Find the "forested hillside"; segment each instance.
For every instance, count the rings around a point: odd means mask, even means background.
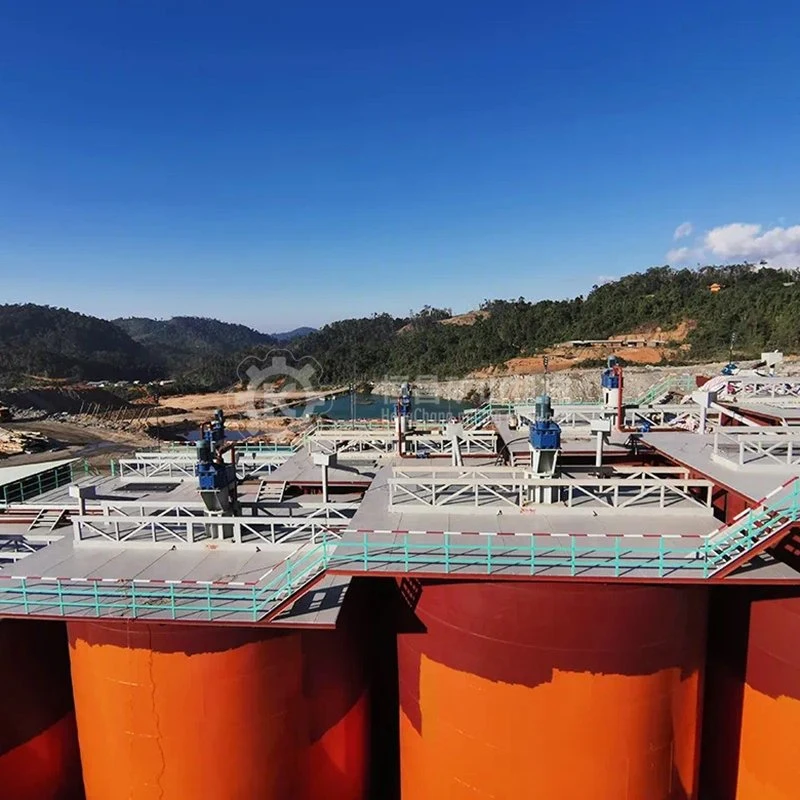
[[[226,361],[225,357],[256,347],[268,347],[276,342],[272,337],[243,325],[201,317],[175,317],[165,320],[132,317],[115,319],[113,323],[126,332],[129,336],[148,350],[152,361],[160,365],[163,370],[173,376],[188,371],[197,371],[205,367],[211,369],[214,363]]]
[[[162,376],[160,369],[143,347],[110,322],[64,309],[30,304],[17,305],[0,305],[0,380],[7,385],[29,382],[33,377],[64,378],[78,380],[123,379],[148,379]]]
[[[600,338],[645,327],[672,327],[686,319],[697,323],[687,342],[692,346],[687,357],[697,361],[727,356],[731,335],[735,333],[737,352],[742,356],[755,356],[767,348],[800,353],[800,286],[797,272],[741,265],[692,270],[657,267],[593,288],[587,295],[561,301],[491,300],[480,305],[483,312],[469,325],[441,324],[447,313],[428,307],[411,319],[397,319],[386,315],[336,322],[293,343],[298,353],[313,355],[324,366],[327,381],[333,383],[382,375],[425,374],[460,375],[482,367],[502,364],[509,359],[534,354],[556,343],[579,338]],[[718,293],[710,290],[714,283],[720,286]]]
[[[408,318],[376,313],[371,317],[338,321],[285,343],[247,327],[203,318],[179,317],[164,321],[138,318],[115,320],[115,324],[62,309],[29,305],[0,307],[0,378],[7,383],[32,374],[85,379],[177,377],[186,388],[219,388],[236,384],[238,363],[249,353],[263,354],[276,346],[289,348],[297,357],[312,356],[322,365],[321,382],[335,384],[357,382],[387,376],[459,376],[483,367],[502,365],[509,359],[536,354],[557,343],[573,339],[597,339],[657,326],[666,329],[688,320],[694,324],[680,357],[696,361],[725,357],[734,333],[738,357],[752,357],[769,348],[800,353],[800,286],[797,272],[741,265],[693,270],[658,267],[593,288],[587,295],[567,300],[490,300],[481,304],[479,313],[451,320],[450,310],[427,307]]]

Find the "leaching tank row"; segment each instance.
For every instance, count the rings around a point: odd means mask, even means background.
[[[201,444],[139,454],[115,463],[111,477],[81,475],[70,461],[40,464],[6,482],[0,524],[0,671],[6,691],[0,723],[0,798],[15,800],[149,800],[194,797],[258,800],[581,797],[605,800],[784,800],[797,797],[800,769],[787,750],[800,715],[800,540],[800,382],[776,374],[780,358],[766,353],[766,369],[732,372],[693,389],[677,378],[641,403],[625,403],[623,369],[613,362],[601,376],[603,401],[596,406],[554,404],[546,395],[530,403],[484,406],[449,420],[424,419],[404,385],[391,421],[320,421],[296,448],[229,442],[221,412],[203,429]]]

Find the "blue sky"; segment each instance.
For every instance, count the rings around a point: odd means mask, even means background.
[[[427,303],[466,311],[487,297],[571,297],[603,279],[666,262],[729,261],[744,257],[800,264],[800,105],[799,8],[792,2],[717,0],[453,3],[243,2],[0,0],[0,302],[45,302],[103,316],[201,314],[276,330],[386,310],[400,315]]]

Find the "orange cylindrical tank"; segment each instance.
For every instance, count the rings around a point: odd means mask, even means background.
[[[800,792],[800,764],[795,752],[795,739],[800,728],[800,597],[760,590],[750,605],[750,621],[744,689],[736,800],[795,800]]]
[[[413,591],[401,585],[404,596],[413,598],[421,632],[398,633],[400,696],[401,782],[402,800],[442,797],[457,800],[540,798],[591,798],[595,800],[686,800],[696,798],[707,597],[705,589],[640,586],[475,581],[458,583],[423,582]]]
[[[368,761],[367,742],[368,692],[351,631],[274,631],[261,628],[240,628],[123,622],[76,621],[68,623],[76,713],[87,800],[159,800],[163,798],[213,798],[217,800],[310,800],[323,796],[332,800],[362,800],[366,797]]]
[[[0,798],[11,800],[78,800],[83,797],[78,750],[69,674],[65,628],[63,623],[22,620],[2,620],[0,624],[0,684],[3,694],[0,704]]]

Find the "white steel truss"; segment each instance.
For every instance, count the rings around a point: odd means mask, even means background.
[[[181,480],[196,480],[195,471],[196,455],[193,451],[185,452],[175,450],[155,453],[138,453],[132,458],[118,460],[120,477],[127,480],[156,480],[160,479]],[[274,471],[277,467],[286,462],[292,454],[287,452],[248,452],[237,456],[236,463],[237,477],[242,480]]]
[[[511,506],[521,509],[535,505],[530,499],[539,489],[555,490],[559,499],[557,503],[548,503],[546,507],[591,510],[612,509],[618,512],[624,509],[669,511],[706,510],[710,513],[713,484],[706,480],[692,480],[681,474],[654,474],[644,469],[605,477],[537,478],[522,470],[496,468],[433,470],[423,468],[405,467],[395,469],[388,480],[390,510],[407,511],[447,507],[453,510],[468,510],[484,507]]]
[[[291,542],[317,542],[323,534],[336,536],[350,522],[348,517],[338,516],[310,515],[303,517],[244,517],[218,516],[178,513],[176,508],[168,512],[143,515],[128,515],[124,514],[73,516],[73,535],[76,543],[87,542],[97,543],[110,542],[115,544],[206,545],[213,541],[228,541],[234,544],[283,544]]]
[[[712,459],[726,466],[738,469],[800,469],[800,428],[789,426],[767,427],[759,429],[745,428],[741,429],[729,428],[715,432]]]
[[[713,378],[701,387],[702,391],[717,391],[719,399],[726,400],[734,399],[739,400],[765,398],[775,399],[779,398],[794,401],[800,399],[800,376],[773,376],[741,375],[730,376],[720,375]]]

